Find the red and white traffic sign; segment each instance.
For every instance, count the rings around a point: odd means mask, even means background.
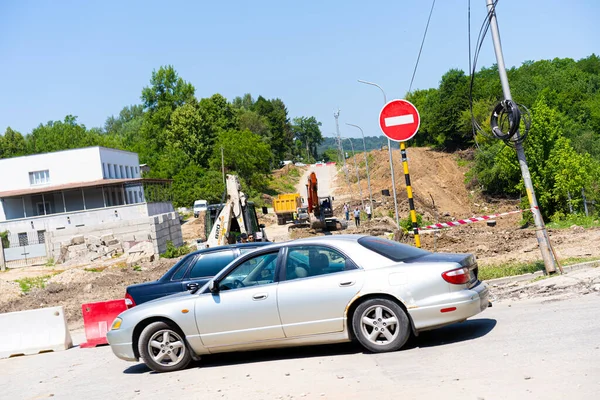
[[[381,130],[389,139],[400,142],[406,141],[412,138],[417,132],[420,125],[420,117],[418,111],[414,105],[408,101],[400,99],[396,99],[391,101],[384,105],[380,113],[379,119]]]

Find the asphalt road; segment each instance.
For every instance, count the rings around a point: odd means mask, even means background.
[[[469,321],[422,334],[401,351],[383,354],[367,354],[356,344],[311,347],[207,356],[184,371],[166,374],[151,373],[143,364],[125,362],[114,357],[109,347],[90,349],[76,348],[66,351],[0,360],[0,375],[1,399],[35,399],[52,397],[56,399],[146,399],[163,398],[290,399],[357,399],[388,398],[433,399],[589,399],[600,398],[600,319],[598,315],[600,295],[590,294],[563,301],[532,300],[500,303]]]

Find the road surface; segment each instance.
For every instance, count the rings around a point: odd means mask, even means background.
[[[529,300],[498,303],[474,319],[437,330],[423,333],[404,350],[385,354],[367,354],[356,344],[348,344],[207,356],[184,371],[165,374],[151,373],[143,364],[125,362],[114,357],[109,347],[90,349],[75,348],[67,351],[0,360],[2,399],[103,399],[216,398],[253,400],[258,399],[359,399],[388,398],[419,399],[600,399],[600,320],[598,316],[600,296],[594,293],[562,301]]]

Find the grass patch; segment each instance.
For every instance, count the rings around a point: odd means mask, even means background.
[[[599,218],[591,216],[587,217],[581,214],[582,215],[568,215],[563,218],[554,220],[546,225],[548,228],[557,229],[566,229],[570,228],[574,225],[580,226],[586,228],[596,227],[600,226],[600,222]]]
[[[107,267],[105,266],[101,266],[103,267],[92,267],[84,268],[85,271],[90,272],[100,272],[104,271]]]
[[[135,271],[142,271],[142,267],[139,265],[135,265],[131,268]]]
[[[526,263],[516,263],[516,262],[497,265],[487,265],[479,266],[479,280],[486,280],[532,273],[539,271],[545,271],[545,267],[542,260],[534,262]],[[562,266],[564,267],[570,265],[586,262],[600,260],[600,257],[574,257],[560,260]]]
[[[545,270],[544,263],[540,261],[529,263],[509,263],[498,265],[487,265],[479,266],[479,280],[487,280],[530,273],[534,273],[538,271]]]
[[[187,246],[175,247],[171,241],[167,241],[166,251],[162,254],[161,253],[160,257],[165,258],[176,258],[187,254],[191,252],[191,248]]]
[[[15,280],[19,285],[23,293],[27,293],[31,290],[35,288],[45,288],[47,281],[54,275],[43,275],[45,276],[31,277]]]

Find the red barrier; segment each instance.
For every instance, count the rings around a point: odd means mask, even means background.
[[[90,303],[82,305],[82,311],[85,329],[85,333],[87,342],[80,345],[81,348],[88,348],[100,345],[108,344],[106,335],[114,320],[119,314],[127,309],[125,299],[120,299],[103,302]]]
[[[335,162],[327,162],[326,165],[331,166],[331,165],[335,165],[337,163]]]

